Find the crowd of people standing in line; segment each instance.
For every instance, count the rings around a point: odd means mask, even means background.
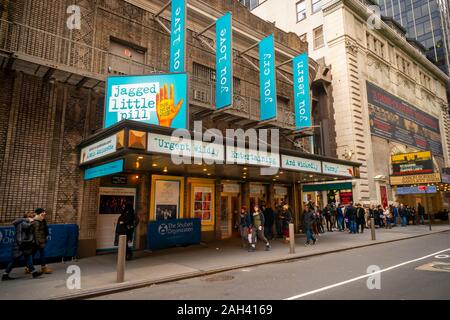
[[[399,224],[404,227],[410,224],[424,224],[425,209],[419,202],[417,209],[404,204],[397,205],[390,205],[386,207],[379,205],[364,206],[358,202],[355,206],[351,203],[347,205],[330,203],[322,209],[310,201],[304,204],[304,211],[302,225],[307,238],[305,245],[315,244],[319,236],[325,232],[325,227],[328,232],[338,231],[343,232],[347,231],[351,234],[363,233],[366,228],[370,228],[371,218],[374,218],[375,228],[391,228]],[[239,228],[242,241],[242,247],[251,252],[256,251],[256,245],[258,238],[266,245],[266,250],[270,250],[270,241],[276,238],[284,238],[285,243],[289,242],[289,224],[293,222],[293,213],[288,204],[277,205],[274,211],[269,204],[262,202],[261,206],[257,205],[252,206],[250,212],[244,205],[241,209],[239,224]]]

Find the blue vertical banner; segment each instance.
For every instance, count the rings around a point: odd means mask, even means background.
[[[273,35],[271,35],[259,42],[259,56],[260,78],[260,121],[277,118],[277,115],[276,82],[275,77],[275,64],[274,41]]]
[[[231,13],[227,13],[216,21],[216,109],[220,109],[231,105],[232,103],[233,92],[232,53],[232,17]]]
[[[170,62],[170,72],[185,72],[185,39],[186,17],[186,5],[185,0],[172,0],[171,9],[171,33]]]
[[[306,127],[311,127],[312,123],[311,118],[311,111],[310,96],[309,81],[308,58],[307,52],[293,58],[294,89],[294,97],[295,125],[297,130]]]

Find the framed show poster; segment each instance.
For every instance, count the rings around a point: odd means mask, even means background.
[[[202,231],[214,231],[215,216],[214,183],[202,182],[191,182],[191,218],[200,218],[202,222]]]
[[[151,207],[150,220],[166,220],[179,219],[183,217],[184,182],[184,178],[180,177],[164,176],[153,175],[152,178]]]

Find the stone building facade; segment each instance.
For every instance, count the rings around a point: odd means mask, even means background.
[[[284,10],[277,10],[278,1],[268,0],[260,3],[252,12],[288,32],[292,31],[308,41],[310,55],[316,59],[324,59],[331,69],[334,105],[334,118],[336,122],[337,156],[362,163],[360,170],[361,179],[353,182],[353,200],[368,203],[381,203],[380,187],[386,187],[389,203],[399,201],[389,183],[391,171],[390,155],[394,154],[418,151],[419,148],[390,139],[377,137],[371,133],[369,104],[367,94],[367,83],[371,83],[438,120],[442,147],[442,153],[433,156],[436,170],[449,166],[450,154],[450,140],[449,119],[447,107],[446,86],[449,80],[448,76],[427,59],[424,53],[412,39],[407,39],[403,30],[393,20],[376,18],[369,6],[375,4],[371,1],[355,0],[330,0],[314,1],[317,6],[313,9],[311,0],[297,1],[291,0],[283,2]],[[442,194],[434,203],[432,211],[449,206],[446,197]],[[291,13],[286,18],[286,12]]]

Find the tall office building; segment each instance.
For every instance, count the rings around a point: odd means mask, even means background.
[[[449,74],[449,40],[450,24],[449,5],[448,0],[376,0],[380,7],[380,13],[385,16],[393,18],[405,28],[408,37],[415,39],[421,43],[424,47],[428,58],[447,74]]]

